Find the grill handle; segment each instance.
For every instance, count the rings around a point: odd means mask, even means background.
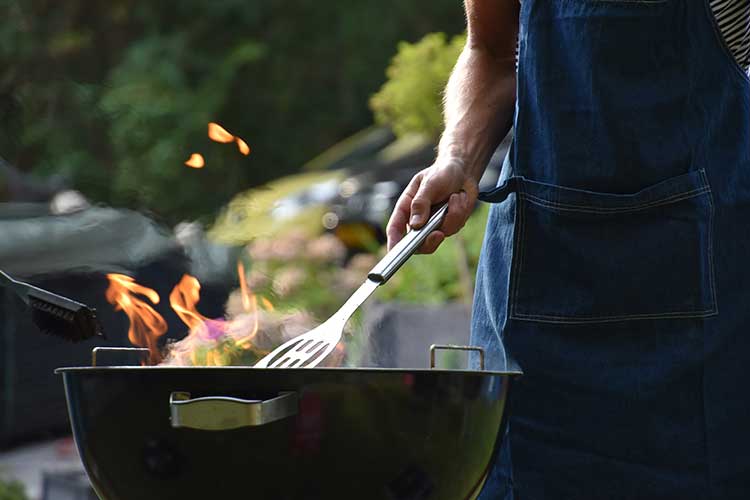
[[[469,351],[478,352],[480,359],[480,370],[485,370],[485,352],[483,348],[475,346],[471,346],[447,344],[434,344],[430,346],[430,368],[433,369],[436,367],[436,352],[439,350],[448,350]]]
[[[230,397],[216,396],[191,399],[190,392],[171,392],[170,399],[171,427],[176,428],[187,428],[211,431],[218,431],[249,427],[261,426],[299,414],[299,407],[298,396],[296,392],[281,392],[278,397],[267,400],[247,400]]]
[[[440,227],[448,210],[448,204],[445,203],[432,215],[424,226],[418,229],[409,231],[368,273],[368,279],[380,284],[384,283],[417,251],[429,234]]]

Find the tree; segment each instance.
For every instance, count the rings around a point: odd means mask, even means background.
[[[0,25],[0,154],[21,169],[43,175],[62,174],[93,200],[151,210],[172,221],[210,215],[235,193],[292,172],[321,150],[371,123],[367,99],[384,81],[383,71],[398,40],[415,40],[436,28],[455,33],[464,28],[460,2],[452,0],[383,0],[378,2],[291,0],[285,2],[232,0],[164,2],[113,0],[106,2],[35,0],[9,0],[0,7],[5,22]],[[213,143],[206,138],[206,122],[215,120],[247,141],[254,151],[244,158],[233,146]],[[193,151],[206,155],[206,168],[190,170],[182,164]]]

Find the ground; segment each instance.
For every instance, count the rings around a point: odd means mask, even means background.
[[[31,444],[6,451],[0,452],[0,469],[7,478],[15,479],[23,483],[30,500],[41,500],[42,494],[43,474],[59,472],[83,472],[83,466],[79,458],[73,439],[71,437]]]

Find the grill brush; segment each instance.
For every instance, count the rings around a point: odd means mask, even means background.
[[[0,270],[0,286],[12,290],[32,309],[32,321],[43,333],[61,338],[68,341],[75,342],[89,339],[95,336],[104,337],[101,326],[96,317],[95,310],[83,304],[23,282],[15,280]]]

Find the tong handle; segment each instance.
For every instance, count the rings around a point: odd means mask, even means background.
[[[15,279],[0,269],[0,287],[7,288],[13,291],[27,304],[29,304],[29,292],[32,288],[32,286],[21,282]]]
[[[381,284],[385,283],[419,248],[430,233],[439,228],[443,221],[448,209],[448,204],[447,202],[439,206],[439,207],[424,226],[418,229],[409,231],[368,273],[368,279]]]

